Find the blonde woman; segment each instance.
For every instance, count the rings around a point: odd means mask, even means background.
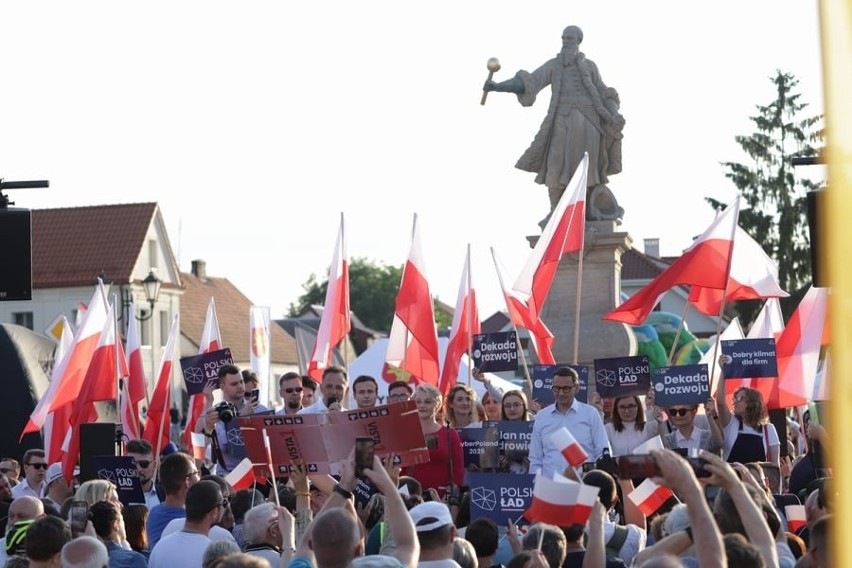
[[[446,419],[450,425],[455,428],[480,427],[482,422],[479,419],[476,407],[476,393],[471,387],[461,384],[457,384],[449,391],[445,405],[445,413]]]
[[[106,480],[98,479],[93,479],[87,481],[80,485],[74,496],[74,500],[81,501],[85,501],[91,506],[100,501],[108,501],[116,504],[121,508],[121,503],[119,499],[115,485]]]
[[[436,416],[442,404],[442,396],[440,391],[432,385],[420,384],[415,391],[414,398],[418,412],[421,426],[430,455],[430,462],[408,467],[404,474],[413,477],[420,482],[424,490],[435,489],[443,500],[448,484],[460,486],[463,480],[464,468],[462,448],[459,437],[454,428],[443,425],[437,420]]]

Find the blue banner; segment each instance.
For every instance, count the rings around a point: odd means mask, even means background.
[[[132,504],[145,504],[145,499],[140,480],[137,475],[137,469],[133,458],[129,456],[94,456],[93,461],[98,479],[104,479],[115,485],[119,499],[124,506],[128,506]]]
[[[464,466],[466,471],[484,471],[497,469],[499,462],[500,435],[496,427],[485,425],[481,428],[470,427],[457,430],[461,443],[464,457]],[[496,423],[485,423],[491,425]]]
[[[650,372],[648,356],[635,356],[631,357],[625,357],[598,359],[594,360],[596,388],[601,397],[613,397],[637,395],[645,395],[650,387]]]
[[[200,393],[208,383],[216,383],[218,386],[218,372],[219,368],[225,365],[233,365],[233,359],[229,348],[213,351],[213,352],[186,357],[180,359],[180,364],[188,395],[192,395]]]
[[[710,388],[707,364],[694,365],[659,367],[654,372],[655,404],[660,407],[667,407],[675,405],[690,405],[703,404],[710,396]]]
[[[516,371],[518,367],[518,348],[517,335],[514,331],[504,332],[477,334],[473,336],[472,354],[474,367],[478,368],[483,372]]]
[[[725,379],[744,378],[765,378],[778,377],[775,340],[771,338],[724,340],[721,342],[722,353],[731,356],[733,360],[730,364],[721,366]]]
[[[493,427],[498,430],[500,442],[500,461],[499,470],[503,472],[520,473],[527,473],[529,469],[528,457],[533,425],[534,421],[495,421],[482,423],[484,427]]]
[[[509,518],[516,523],[532,502],[534,479],[534,474],[490,473],[471,473],[469,479],[470,503],[470,519],[485,517],[492,519],[499,526],[505,527]]]
[[[588,389],[589,367],[582,365],[571,365],[560,364],[556,365],[533,365],[533,399],[538,402],[541,408],[549,405],[554,402],[554,397],[551,389],[553,376],[558,368],[565,366],[572,368],[578,373],[580,388],[575,394],[575,398],[584,403],[588,402]]]

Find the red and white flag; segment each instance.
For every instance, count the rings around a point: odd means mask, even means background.
[[[131,441],[141,437],[142,430],[138,415],[134,415],[134,409],[130,400],[130,396],[128,390],[128,382],[126,378],[122,385],[120,396],[120,408],[119,417],[123,432]]]
[[[584,244],[586,184],[589,158],[586,152],[553,211],[541,235],[531,253],[524,267],[513,285],[513,289],[527,299],[531,319],[539,319],[543,307],[563,254],[582,250]]]
[[[588,454],[570,432],[568,429],[563,426],[550,435],[550,439],[566,460],[572,467],[577,467],[588,461]]]
[[[667,500],[673,496],[672,491],[666,487],[654,483],[650,478],[646,478],[641,484],[628,494],[628,498],[635,504],[646,517],[650,516],[660,508]]]
[[[35,432],[42,428],[49,413],[58,410],[74,401],[77,397],[106,322],[105,293],[100,279],[81,325],[78,329],[71,347],[54,373],[51,385],[39,401],[22,433]],[[66,426],[57,422],[54,416],[54,429],[59,428],[64,436]]]
[[[335,347],[349,334],[351,327],[349,296],[349,272],[347,255],[344,236],[344,218],[341,212],[340,225],[330,268],[324,307],[308,369],[308,374],[317,381],[321,382],[323,370],[328,367],[334,365],[332,357]]]
[[[214,299],[212,296],[209,300],[198,353],[203,354],[221,349],[221,339]],[[198,419],[202,415],[205,405],[205,399],[203,393],[199,393],[191,396],[189,401],[186,427],[182,436],[185,447],[192,447],[192,443],[191,434],[195,429]]]
[[[153,392],[148,411],[148,417],[143,434],[143,439],[147,440],[155,449],[155,457],[159,456],[160,452],[170,441],[170,396],[172,371],[175,355],[175,349],[179,332],[179,315],[175,314],[161,362],[158,376],[158,380]]]
[[[787,521],[789,531],[794,534],[807,524],[805,506],[800,504],[793,505],[785,505],[785,514]]]
[[[583,524],[587,521],[596,498],[599,492],[599,488],[581,484],[559,475],[554,476],[554,479],[548,479],[539,472],[535,478],[531,506],[524,512],[524,517],[532,522],[539,522],[563,526],[574,524]]]
[[[724,290],[727,285],[739,208],[739,195],[726,209],[719,214],[707,230],[676,260],[663,272],[642,289],[606,315],[603,319],[622,322],[631,325],[641,325],[664,295],[673,287],[679,285],[687,285]]]
[[[778,284],[778,269],[776,264],[753,238],[737,225],[732,253],[729,279],[725,290],[695,286],[690,289],[689,300],[695,309],[705,314],[718,316],[721,311],[721,301],[724,293],[726,305],[738,300],[787,297],[788,295]]]
[[[50,413],[46,416],[42,431],[44,444],[45,456],[47,463],[54,463],[60,461],[62,453],[62,445],[70,414],[70,404],[58,416],[56,412]],[[63,314],[61,318],[61,329],[59,342],[54,353],[55,364],[51,376],[51,381],[48,392],[54,385],[58,386],[60,372],[63,359],[69,353],[73,340],[73,333],[69,323]],[[53,428],[54,418],[60,426],[55,433]],[[41,399],[47,398],[47,393]]]
[[[641,455],[650,454],[652,450],[662,450],[664,447],[661,436],[658,435],[635,447],[631,454],[637,455]]]
[[[513,290],[506,287],[504,278],[505,270],[494,249],[491,248],[492,257],[506,304],[509,317],[513,324],[527,329],[530,333],[530,338],[538,358],[540,364],[556,364],[552,351],[552,346],[554,342],[554,336],[541,319],[533,318],[525,299]]]
[[[199,432],[190,432],[192,456],[197,460],[204,460],[206,452],[206,436]]]
[[[225,476],[225,480],[229,483],[234,490],[247,489],[252,487],[256,480],[253,469],[252,463],[248,458],[244,458],[232,471]]]
[[[481,326],[476,301],[476,296],[472,281],[470,266],[470,244],[468,246],[450,333],[449,342],[445,355],[439,388],[445,396],[453,386],[457,383],[460,363],[464,354],[468,352],[472,345],[474,335],[481,333]]]
[[[814,401],[822,401],[829,400],[830,394],[830,388],[831,363],[830,350],[826,350],[825,357],[816,374],[812,394],[809,398]]]
[[[260,394],[259,402],[264,405],[268,405],[268,400],[271,354],[270,352],[271,322],[270,307],[251,305],[250,310],[250,367],[257,377]]]
[[[401,283],[396,299],[395,312],[388,343],[386,361],[389,366],[398,368],[412,376],[417,383],[423,382],[437,386],[439,379],[439,352],[432,297],[430,292],[422,250],[419,226],[415,214],[410,254],[403,271]]]
[[[130,435],[134,433],[131,439],[140,437],[142,430],[142,424],[139,409],[139,403],[147,399],[148,384],[146,378],[142,359],[141,344],[139,337],[138,324],[135,317],[130,317],[127,324],[126,352],[129,375],[126,381],[127,396],[122,398],[122,421],[125,425],[125,431]],[[130,314],[136,314],[134,303],[131,301],[128,312]],[[127,431],[128,425],[133,431]]]

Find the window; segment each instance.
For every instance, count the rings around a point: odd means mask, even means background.
[[[158,269],[158,242],[153,239],[148,241],[149,262],[151,269]]]
[[[151,331],[152,327],[151,323],[151,319],[140,322],[140,344],[144,346],[152,346],[151,335]]]
[[[14,312],[13,315],[13,320],[15,324],[26,328],[30,330],[34,330],[33,316],[33,312]]]
[[[167,342],[170,330],[170,323],[168,311],[159,311],[160,333],[160,342],[161,346],[165,346]]]

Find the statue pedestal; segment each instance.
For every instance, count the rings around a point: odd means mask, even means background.
[[[618,304],[621,291],[621,255],[632,247],[632,239],[628,233],[615,231],[616,221],[587,221],[583,265],[578,354],[577,363],[592,366],[594,359],[635,355],[637,350],[637,341],[631,328],[625,324],[601,319]],[[577,253],[563,257],[542,311],[542,318],[555,337],[553,352],[557,363],[572,363],[574,354],[574,339],[579,261]]]

